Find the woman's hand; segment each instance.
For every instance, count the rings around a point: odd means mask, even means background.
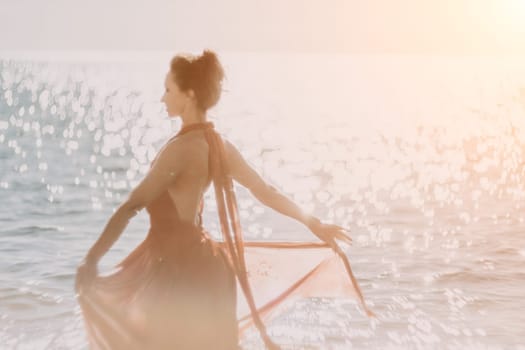
[[[75,283],[75,289],[79,295],[83,290],[87,290],[90,286],[95,278],[97,277],[98,273],[97,263],[87,258],[85,258],[80,264],[77,268]]]
[[[310,224],[309,222],[308,227],[312,232],[312,233],[328,244],[333,248],[337,247],[335,240],[338,239],[350,245],[351,245],[352,241],[351,237],[346,233],[349,231],[340,226],[332,224],[323,224],[320,220],[316,218],[312,218]]]
[[[350,265],[346,257],[335,241],[337,239],[341,240],[350,245],[352,241],[351,237],[347,234],[348,230],[340,226],[331,224],[324,224],[318,219],[312,216],[308,221],[307,225],[312,232],[322,240],[330,245],[332,249],[340,254],[344,261],[351,280],[357,293],[364,311],[369,318],[378,318],[371,309],[369,309],[365,302],[358,284],[351,270]]]

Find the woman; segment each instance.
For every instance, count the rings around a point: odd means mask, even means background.
[[[222,139],[207,120],[206,111],[219,101],[223,76],[223,70],[215,54],[206,50],[199,56],[179,55],[173,58],[165,80],[165,92],[162,98],[170,117],[181,116],[182,129],[164,145],[153,162],[147,175],[113,214],[100,237],[89,251],[77,270],[75,287],[83,314],[89,341],[92,347],[98,349],[238,349],[239,325],[236,315],[236,277],[246,298],[251,314],[247,319],[257,326],[268,348],[278,348],[267,335],[261,317],[297,290],[298,283],[274,300],[257,309],[247,276],[247,269],[232,183],[232,178],[250,190],[253,195],[266,205],[304,224],[325,243],[318,244],[288,245],[292,248],[330,247],[343,256],[335,240],[352,242],[341,227],[322,223],[316,218],[303,212],[298,206],[266,182],[255,172],[231,143]],[[145,207],[149,214],[151,226],[146,239],[116,267],[120,269],[108,276],[98,276],[97,263],[122,233],[130,219]],[[202,226],[203,195],[213,180],[224,242],[213,241]],[[347,271],[354,282],[350,267],[345,260]],[[280,246],[269,243],[265,247],[275,248]],[[355,286],[361,299],[359,288]]]

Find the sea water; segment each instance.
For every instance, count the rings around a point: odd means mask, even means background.
[[[308,211],[351,230],[354,245],[345,248],[367,300],[378,319],[368,320],[353,299],[316,298],[299,301],[267,327],[272,337],[287,349],[525,349],[525,182],[525,70],[520,57],[222,53],[226,76],[220,103],[208,113],[218,130],[238,147],[245,158],[265,178]],[[109,59],[103,54],[87,57],[0,57],[0,349],[87,349],[83,325],[73,286],[76,267],[100,234],[112,213],[143,177],[158,149],[180,128],[180,120],[170,120],[160,102],[170,54],[152,53],[137,59],[123,55]],[[301,224],[262,205],[241,187],[236,186],[245,239],[280,240],[316,240]],[[109,269],[146,237],[148,217],[143,210],[132,221],[101,263],[101,270]],[[205,225],[213,236],[220,237],[213,192],[206,194]],[[256,331],[241,339],[244,349],[263,349]]]

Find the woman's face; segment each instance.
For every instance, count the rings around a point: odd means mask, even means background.
[[[191,92],[185,92],[180,90],[178,86],[175,82],[174,76],[172,72],[168,72],[165,79],[165,90],[164,94],[160,100],[165,104],[167,110],[168,116],[172,117],[176,116],[180,116],[184,111],[187,105],[191,99]]]

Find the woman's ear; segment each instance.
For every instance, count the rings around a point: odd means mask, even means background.
[[[186,93],[189,98],[194,99],[195,97],[195,93],[193,89],[188,89]]]

